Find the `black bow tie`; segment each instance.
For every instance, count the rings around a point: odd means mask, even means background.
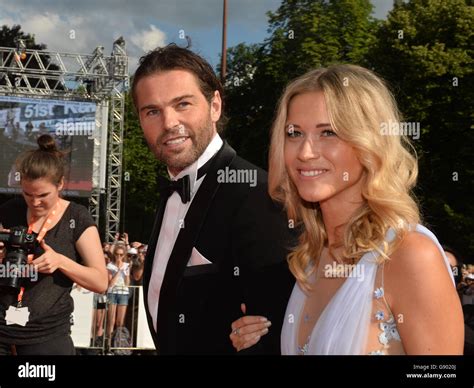
[[[190,180],[189,175],[187,175],[175,181],[169,180],[161,176],[158,177],[158,186],[160,194],[166,199],[171,196],[174,191],[177,191],[181,198],[182,203],[186,203],[190,201],[191,194],[190,193]]]
[[[169,180],[161,176],[158,176],[158,189],[160,194],[164,196],[165,200],[175,191],[180,195],[182,203],[185,204],[191,200],[191,196],[190,179],[189,175],[186,175],[181,178],[175,181]],[[202,176],[206,174],[209,169],[211,162],[214,158],[212,158],[204,164],[198,171],[196,180],[199,180]]]

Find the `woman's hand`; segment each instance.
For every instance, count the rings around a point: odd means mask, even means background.
[[[257,343],[263,335],[267,334],[272,323],[262,316],[245,316],[233,322],[231,326],[232,330],[231,334],[229,336],[235,349],[238,351],[249,348]],[[245,314],[246,310],[245,304],[241,304],[241,311]]]
[[[124,276],[129,276],[130,270],[130,266],[129,264],[124,262],[120,267],[118,272],[122,272]]]
[[[6,250],[5,245],[3,241],[0,241],[0,264],[2,264],[4,259],[6,255]],[[0,223],[0,233],[10,233],[10,230],[8,229],[3,229],[3,227]]]
[[[60,268],[64,260],[64,256],[58,253],[52,248],[46,244],[43,239],[40,244],[44,251],[42,255],[33,261],[32,263],[38,271],[38,272],[51,274],[59,268]]]
[[[6,255],[5,250],[5,246],[3,242],[0,242],[0,264],[4,263],[3,262],[3,260]]]

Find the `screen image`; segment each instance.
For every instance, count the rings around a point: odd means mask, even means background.
[[[50,134],[56,141],[57,147],[64,152],[66,162],[64,195],[78,197],[88,197],[92,188],[92,165],[94,146],[93,134],[96,129],[96,103],[88,102],[0,96],[0,193],[20,193],[19,176],[15,168],[15,161],[23,152],[38,148],[36,140],[41,134]]]

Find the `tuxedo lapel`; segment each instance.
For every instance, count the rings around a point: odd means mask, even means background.
[[[155,344],[157,343],[156,333],[153,327],[153,322],[149,311],[148,300],[148,292],[153,265],[153,262],[159,234],[166,207],[167,197],[160,195],[160,198],[151,235],[148,246],[144,264],[143,287],[143,297],[145,308],[148,324],[150,328],[150,332],[154,340]]]
[[[162,321],[167,323],[169,315],[175,310],[174,303],[178,285],[181,278],[186,267],[200,230],[203,224],[208,209],[211,204],[220,184],[217,178],[218,174],[218,170],[230,165],[237,153],[226,143],[225,143],[215,156],[205,177],[191,204],[184,221],[184,226],[179,233],[168,263],[160,292],[160,298],[158,312],[158,322]],[[165,330],[166,325],[161,326],[158,324],[159,327]],[[168,336],[168,340],[172,340]]]
[[[144,271],[144,279],[143,283],[145,292],[147,295],[152,270],[153,266],[153,262],[159,234],[166,207],[167,198],[160,194],[160,198],[157,211],[156,212],[154,223],[152,230],[151,236],[148,243],[147,254],[145,258]]]

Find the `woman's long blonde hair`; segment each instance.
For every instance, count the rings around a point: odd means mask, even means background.
[[[294,80],[286,88],[280,100],[272,130],[269,163],[269,192],[272,198],[284,204],[290,221],[304,226],[298,246],[291,252],[288,258],[291,271],[305,289],[311,289],[307,278],[315,268],[327,239],[327,235],[318,204],[305,202],[299,195],[286,170],[284,154],[288,108],[293,96],[309,92],[324,92],[330,124],[340,139],[352,145],[364,170],[362,195],[365,202],[350,218],[346,225],[342,244],[344,261],[355,263],[368,251],[375,250],[380,253],[380,260],[386,260],[403,238],[409,225],[418,223],[420,219],[418,207],[410,192],[415,185],[418,172],[417,161],[409,150],[413,148],[406,137],[382,133],[382,128],[393,123],[400,123],[400,116],[394,98],[383,81],[372,72],[362,67],[351,65],[335,65],[330,67],[313,70]],[[387,231],[392,228],[397,236],[389,245],[384,241]]]

